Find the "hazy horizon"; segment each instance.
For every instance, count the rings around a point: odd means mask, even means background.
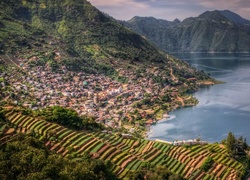
[[[201,14],[206,11],[221,10],[229,10],[236,13],[242,17],[246,19],[250,20],[250,3],[246,0],[189,0],[191,1],[183,0],[170,0],[164,1],[166,0],[111,0],[107,2],[102,0],[88,0],[91,4],[95,6],[100,10],[119,20],[128,20],[136,16],[144,16],[148,17],[151,16],[159,19],[163,19],[171,21],[177,18],[180,20],[190,17],[195,17]]]

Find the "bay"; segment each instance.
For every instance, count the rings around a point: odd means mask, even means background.
[[[223,139],[225,139],[229,131],[234,133],[236,137],[242,136],[246,138],[248,143],[250,144],[250,54],[248,53],[235,54],[231,53],[217,53],[213,54],[197,53],[191,54],[175,54],[173,55],[187,62],[197,68],[205,71],[218,80],[225,82],[226,83],[217,85],[202,88],[193,94],[199,101],[198,105],[193,107],[183,108],[170,112],[170,119],[164,119],[151,126],[150,130],[148,133],[148,139],[152,140],[159,139],[170,141],[179,140],[185,140],[199,138],[202,140],[210,142],[219,142]]]

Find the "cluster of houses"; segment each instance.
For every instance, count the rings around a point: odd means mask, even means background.
[[[204,145],[209,143],[206,141],[202,141],[199,139],[182,140],[178,140],[172,141],[173,142],[158,139],[157,139],[154,141],[161,142],[169,144],[176,146],[191,145],[198,145],[196,144]]]
[[[26,63],[22,63],[21,67],[25,75],[19,76],[13,73],[5,77],[13,89],[14,97],[20,97],[14,99],[14,102],[30,108],[34,110],[51,106],[60,106],[72,108],[77,111],[79,115],[83,115],[87,114],[96,117],[97,121],[104,123],[110,126],[118,126],[121,118],[127,115],[127,113],[134,111],[133,104],[143,99],[145,94],[149,94],[153,98],[164,94],[169,91],[173,87],[166,86],[163,88],[158,85],[151,77],[146,74],[150,74],[155,76],[159,76],[161,72],[159,69],[153,67],[146,69],[145,76],[137,77],[135,72],[128,71],[121,68],[117,70],[120,76],[126,77],[129,81],[125,84],[120,83],[108,77],[101,74],[87,74],[83,72],[75,73],[77,72],[68,71],[66,67],[62,66],[58,72],[52,72],[48,66],[43,67],[39,66],[31,67]]]

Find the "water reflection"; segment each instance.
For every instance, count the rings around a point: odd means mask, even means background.
[[[185,108],[177,110],[171,113],[172,121],[163,121],[151,127],[151,131],[149,133],[149,139],[162,139],[170,141],[177,140],[183,140],[192,139],[200,137],[204,140],[212,142],[220,142],[227,134],[230,130],[237,136],[244,135],[250,144],[250,65],[250,54],[175,54],[178,58],[185,60],[192,65],[211,74],[211,75],[219,80],[226,82],[227,83],[201,89],[193,95],[199,99],[199,104],[195,107]]]

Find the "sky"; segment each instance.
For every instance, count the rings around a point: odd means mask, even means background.
[[[88,0],[91,4],[95,6],[100,10],[119,20],[128,20],[135,16],[152,16],[159,19],[163,19],[171,21],[177,18],[180,20],[182,20],[188,17],[196,17],[206,11],[219,10],[230,10],[238,14],[244,18],[250,20],[250,4],[249,0],[107,0]]]

